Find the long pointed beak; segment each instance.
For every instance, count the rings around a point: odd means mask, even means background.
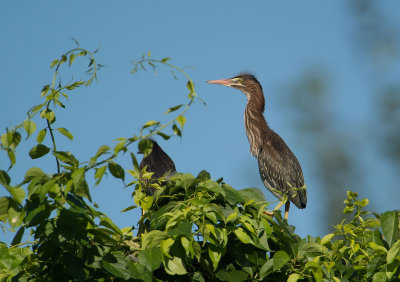
[[[207,83],[212,84],[217,84],[225,86],[231,86],[233,83],[234,82],[230,79],[220,79],[218,80],[213,80],[207,81]]]

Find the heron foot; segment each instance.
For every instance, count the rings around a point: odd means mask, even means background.
[[[271,217],[271,218],[275,216],[274,215],[273,211],[263,211],[263,214],[265,214]]]

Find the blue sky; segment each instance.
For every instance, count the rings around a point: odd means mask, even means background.
[[[180,67],[194,66],[186,70],[195,82],[197,94],[208,104],[196,103],[187,115],[183,139],[175,138],[168,142],[159,140],[162,147],[174,160],[178,171],[196,174],[205,168],[216,179],[224,176],[225,182],[236,188],[257,187],[264,190],[268,200],[276,200],[263,186],[258,174],[257,162],[250,154],[243,123],[243,113],[246,101],[244,94],[232,89],[205,84],[206,80],[227,78],[244,71],[250,71],[258,77],[263,86],[267,102],[265,115],[271,127],[279,133],[296,154],[302,166],[308,187],[309,203],[305,210],[292,209],[289,219],[301,236],[322,234],[320,215],[324,208],[321,204],[310,157],[296,140],[281,103],[286,100],[276,96],[277,89],[285,86],[309,68],[323,65],[334,78],[331,92],[335,92],[332,107],[338,123],[348,127],[356,126],[367,117],[372,105],[362,95],[369,95],[365,79],[369,76],[355,56],[357,51],[352,43],[354,24],[346,1],[309,1],[286,2],[278,1],[150,1],[145,3],[137,1],[120,1],[110,4],[106,1],[70,1],[66,2],[42,1],[25,1],[17,4],[9,1],[0,3],[1,64],[0,71],[0,128],[2,132],[25,119],[25,114],[31,106],[41,103],[40,92],[43,86],[51,82],[53,72],[49,67],[51,61],[75,46],[70,37],[77,39],[82,47],[89,50],[100,49],[96,56],[98,62],[106,66],[97,74],[99,81],[88,88],[82,88],[74,92],[66,103],[67,110],[58,110],[56,126],[67,128],[75,137],[73,143],[59,135],[58,145],[61,150],[70,151],[82,161],[88,160],[102,144],[113,145],[116,138],[134,136],[146,120],[166,120],[163,114],[168,107],[186,102],[187,91],[184,77],[174,80],[167,69],[161,68],[157,77],[151,71],[129,74],[133,67],[131,61],[139,59],[143,53],[151,51],[153,58],[172,57],[171,63]],[[132,188],[123,189],[123,184],[108,175],[103,184],[91,189],[92,196],[102,210],[120,227],[131,226],[138,221],[140,211],[119,212],[134,202],[131,198]],[[42,160],[30,160],[26,153],[36,143],[27,140],[18,148],[17,165],[10,172],[13,185],[19,182],[28,168],[42,165],[50,173],[55,170],[55,163],[50,155]],[[394,16],[400,5],[395,1],[381,2],[384,12],[399,25],[399,20]],[[376,196],[375,201],[386,201],[385,210],[397,208],[395,200]],[[8,162],[4,155],[0,155],[0,169],[7,170]],[[117,160],[128,166],[130,162],[128,155]],[[364,131],[360,128],[360,141],[364,138]],[[72,74],[67,74],[63,80],[68,81]],[[357,192],[363,187],[350,187]],[[39,129],[45,125],[37,120]],[[0,189],[0,196],[5,195],[5,191]],[[78,77],[85,77],[79,73],[73,74]]]

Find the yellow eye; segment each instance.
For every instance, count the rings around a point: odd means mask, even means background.
[[[236,78],[232,78],[233,81],[238,83],[242,83],[243,82],[243,78],[237,77]]]

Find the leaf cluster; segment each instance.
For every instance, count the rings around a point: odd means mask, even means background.
[[[140,169],[136,156],[129,150],[132,144],[137,142],[138,149],[146,155],[152,152],[147,137],[158,135],[167,140],[172,136],[181,136],[186,120],[184,115],[197,96],[194,90],[194,83],[182,69],[170,64],[168,58],[156,60],[147,55],[135,63],[134,72],[146,65],[154,69],[161,64],[181,73],[188,79],[186,86],[189,90],[189,103],[168,108],[167,114],[176,114],[165,125],[152,119],[142,126],[139,134],[128,138],[117,138],[114,147],[102,145],[88,161],[81,161],[69,151],[56,149],[57,132],[72,141],[74,136],[64,127],[56,127],[56,109],[65,107],[62,98],[68,98],[67,93],[80,86],[87,86],[92,83],[100,66],[93,57],[95,53],[76,47],[51,63],[54,73],[53,82],[43,87],[41,97],[46,100],[28,111],[28,118],[12,129],[8,129],[1,136],[1,149],[8,156],[10,163],[8,171],[0,170],[0,184],[9,195],[0,198],[0,226],[15,233],[12,244],[0,243],[0,281],[24,281],[33,280],[56,281],[82,280],[101,281],[127,280],[132,281],[363,281],[387,281],[400,279],[400,242],[399,211],[393,211],[377,214],[365,211],[368,199],[359,200],[357,193],[348,192],[344,212],[349,218],[336,225],[334,232],[323,237],[302,238],[295,233],[295,228],[282,218],[280,211],[274,211],[274,219],[264,213],[268,205],[262,192],[256,188],[237,190],[220,180],[213,180],[208,172],[202,171],[196,177],[188,173],[179,173],[154,180],[146,168]],[[97,186],[108,173],[132,189],[133,204],[122,211],[127,212],[138,207],[146,211],[137,224],[130,221],[127,227],[120,229],[92,201],[88,178],[93,177]],[[21,181],[12,181],[12,169],[16,162],[16,151],[22,140],[21,130],[30,139],[37,130],[36,144],[28,153],[32,160],[52,155],[57,165],[57,171],[44,172],[40,167],[30,167]],[[88,69],[89,79],[55,84],[61,65],[71,67],[78,57],[89,59]],[[129,152],[133,167],[124,167],[118,164],[117,157],[123,157],[125,152]],[[146,185],[151,185],[156,192],[152,195],[146,194]],[[45,126],[40,130],[33,118],[40,119]]]

